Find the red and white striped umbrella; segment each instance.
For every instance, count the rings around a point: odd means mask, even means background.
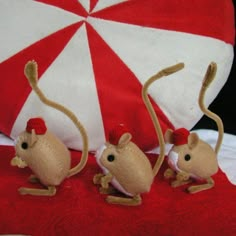
[[[191,129],[202,115],[197,103],[198,95],[204,74],[209,63],[214,60],[218,65],[218,69],[216,79],[207,93],[206,100],[207,106],[211,103],[225,83],[231,68],[233,57],[234,31],[234,15],[232,2],[228,0],[191,0],[187,1],[171,0],[68,0],[64,1],[56,0],[0,0],[0,70],[1,79],[0,108],[0,131],[14,138],[24,129],[28,118],[36,116],[41,116],[45,118],[48,127],[53,131],[70,147],[76,149],[81,149],[82,145],[80,135],[69,119],[59,112],[44,106],[31,90],[23,73],[24,66],[27,61],[33,59],[38,62],[39,70],[39,85],[49,98],[70,108],[78,117],[87,129],[90,143],[90,150],[94,150],[106,140],[107,135],[114,125],[124,123],[133,135],[134,141],[142,148],[147,150],[156,146],[157,142],[152,123],[141,98],[141,91],[142,85],[147,79],[158,71],[179,62],[185,62],[185,68],[181,71],[155,83],[149,91],[164,132],[169,127],[173,128],[184,127]]]

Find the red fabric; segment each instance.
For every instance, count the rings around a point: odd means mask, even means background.
[[[169,30],[173,30],[207,36],[219,39],[227,42],[228,43],[234,44],[235,37],[232,33],[234,18],[234,13],[232,12],[233,6],[232,1],[212,0],[191,0],[191,2],[175,0],[171,0],[171,2],[161,1],[155,1],[155,5],[152,0],[145,0],[145,4],[142,0],[129,0],[129,1],[119,5],[108,8],[93,14],[93,16],[121,22]],[[130,7],[132,7],[132,11],[130,11]]]
[[[1,146],[0,151],[1,180],[0,181],[0,234],[28,234],[36,236],[43,235],[48,235],[53,236],[68,235],[72,236],[76,235],[138,235],[172,235],[176,236],[203,235],[214,236],[221,235],[234,236],[236,231],[236,187],[229,183],[225,175],[220,171],[213,177],[216,184],[213,189],[192,195],[189,194],[184,191],[185,187],[176,188],[176,189],[170,187],[168,181],[164,180],[163,175],[166,166],[162,167],[160,172],[154,182],[151,191],[147,194],[142,195],[143,203],[137,207],[133,207],[110,205],[105,202],[105,195],[100,194],[97,187],[92,182],[93,177],[96,173],[100,172],[100,168],[96,165],[94,157],[90,154],[88,163],[84,170],[78,175],[65,180],[60,187],[58,187],[56,196],[48,197],[22,196],[18,194],[17,189],[22,186],[33,186],[26,181],[31,172],[27,169],[19,169],[15,167],[11,167],[9,163],[14,154],[14,148]],[[73,165],[79,161],[80,153],[76,152],[72,152],[72,157]],[[149,155],[153,163],[156,155]]]

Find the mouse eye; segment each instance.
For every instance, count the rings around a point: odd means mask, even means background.
[[[186,160],[184,161],[189,161],[191,158],[192,157],[188,154],[186,154],[184,158]]]
[[[107,156],[107,160],[110,162],[113,162],[115,160],[115,156],[111,154]]]
[[[23,142],[21,145],[22,149],[25,149],[25,151],[28,147],[28,143],[27,142]]]

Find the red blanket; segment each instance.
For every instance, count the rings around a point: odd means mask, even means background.
[[[42,235],[71,235],[149,235],[172,235],[176,236],[193,235],[235,235],[236,231],[236,186],[229,183],[226,176],[220,171],[213,177],[216,183],[213,189],[192,195],[188,194],[184,190],[186,186],[174,189],[170,187],[169,183],[163,177],[163,172],[166,166],[162,168],[154,182],[151,191],[147,194],[142,195],[143,202],[141,206],[133,207],[110,205],[105,202],[105,195],[100,194],[97,187],[92,182],[93,176],[100,171],[94,159],[93,155],[90,155],[88,163],[84,170],[78,175],[65,180],[61,186],[57,188],[57,194],[53,197],[22,196],[18,194],[17,189],[22,186],[33,186],[26,181],[31,173],[29,169],[20,169],[10,166],[10,160],[14,155],[14,151],[13,147],[8,147],[0,146],[0,164],[1,168],[0,195],[0,234],[30,234],[35,236]],[[80,159],[80,152],[72,152],[72,161],[74,165]],[[155,160],[155,155],[149,155],[150,160]]]

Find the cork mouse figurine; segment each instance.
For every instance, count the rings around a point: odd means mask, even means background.
[[[86,131],[83,126],[72,112],[63,106],[48,99],[45,96],[39,88],[37,84],[38,78],[37,63],[34,61],[30,61],[26,64],[24,72],[32,88],[43,103],[62,112],[69,117],[78,129],[82,137],[83,147],[81,159],[75,167],[71,168],[71,158],[70,153],[66,146],[51,132],[47,128],[43,119],[38,117],[29,119],[26,126],[26,130],[24,131],[17,137],[15,146],[16,156],[11,161],[11,166],[18,166],[19,168],[23,168],[27,166],[32,170],[33,173],[28,180],[33,183],[35,182],[39,182],[45,187],[41,189],[35,188],[27,188],[23,187],[19,188],[19,193],[23,195],[27,194],[41,196],[52,196],[56,194],[56,188],[64,179],[72,176],[80,172],[86,165],[88,157],[88,140]]]
[[[110,132],[109,139],[103,146],[98,149],[95,156],[98,164],[101,168],[103,172],[95,175],[93,180],[95,184],[100,185],[100,193],[109,194],[106,199],[107,203],[133,206],[140,205],[142,202],[141,194],[150,191],[151,186],[164,160],[165,154],[165,146],[163,134],[157,117],[152,106],[148,96],[148,89],[151,83],[156,80],[176,72],[183,68],[183,64],[181,63],[174,66],[164,69],[149,79],[143,86],[142,93],[143,100],[152,119],[159,143],[160,149],[160,154],[153,168],[148,158],[145,154],[136,144],[132,142],[132,134],[126,129],[124,125],[119,125]],[[123,195],[121,196],[114,195],[114,189],[118,190]]]
[[[167,130],[165,134],[165,141],[173,145],[168,155],[168,163],[170,167],[166,170],[164,174],[165,178],[170,179],[174,179],[171,183],[172,187],[176,187],[193,182],[193,180],[199,180],[202,182],[189,187],[186,190],[190,193],[195,193],[212,188],[214,185],[214,181],[211,176],[218,172],[218,167],[217,156],[222,142],[224,130],[222,121],[220,117],[205,107],[204,101],[205,93],[207,89],[215,77],[217,67],[216,63],[212,62],[208,67],[207,71],[205,75],[199,95],[199,99],[198,100],[200,108],[204,114],[216,122],[218,129],[218,138],[214,150],[210,145],[199,138],[197,134],[193,132],[191,133],[184,128],[180,128],[176,130]]]

